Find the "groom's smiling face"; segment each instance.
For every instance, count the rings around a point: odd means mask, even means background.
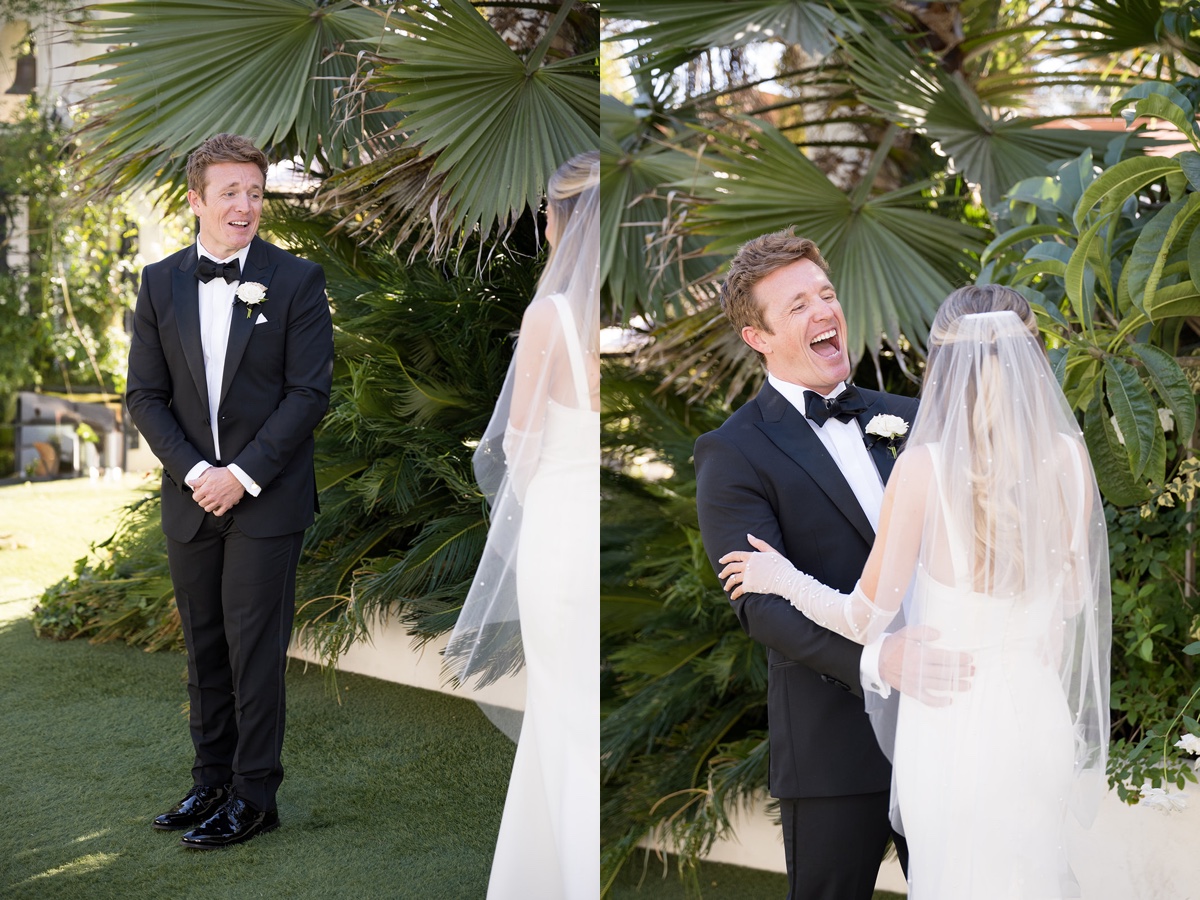
[[[212,164],[207,168],[204,194],[189,189],[188,199],[193,211],[200,220],[200,241],[206,250],[223,261],[250,243],[256,233],[263,205],[264,183],[262,172],[254,163],[222,162]]]
[[[804,258],[773,271],[755,284],[753,295],[762,312],[767,329],[745,326],[741,335],[749,345],[763,355],[769,372],[777,378],[827,394],[850,375],[850,366],[846,343],[846,322],[833,285],[821,267],[811,260]]]

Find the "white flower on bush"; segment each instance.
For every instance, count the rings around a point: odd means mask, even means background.
[[[1190,754],[1200,756],[1200,736],[1188,733],[1186,733],[1173,745]]]
[[[1140,790],[1141,799],[1138,805],[1158,810],[1166,814],[1175,811],[1181,811],[1187,807],[1186,793],[1182,791],[1174,792],[1169,792],[1165,789],[1152,787],[1148,780]]]
[[[1157,411],[1160,425],[1164,433],[1171,432],[1174,428],[1174,419],[1172,411],[1167,408],[1158,408]],[[1125,445],[1125,438],[1118,424],[1115,414],[1110,419],[1116,438],[1120,444]]]
[[[236,296],[237,302],[246,307],[246,314],[248,318],[255,307],[266,300],[266,286],[257,282],[243,282],[237,287]]]

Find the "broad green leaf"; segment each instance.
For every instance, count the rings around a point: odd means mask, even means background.
[[[1085,191],[1074,212],[1074,221],[1077,229],[1082,229],[1085,215],[1098,203],[1105,203],[1104,209],[1118,209],[1128,197],[1135,195],[1138,190],[1178,170],[1179,165],[1174,159],[1142,156],[1124,160],[1101,174]]]
[[[1078,156],[1081,150],[1102,144],[1094,134],[1047,127],[1054,120],[1047,117],[1032,118],[1003,114],[988,107],[964,77],[946,71],[932,56],[916,54],[906,42],[888,39],[883,31],[862,26],[842,36],[844,54],[860,99],[892,121],[924,134],[966,179],[980,187],[986,206],[996,203],[1016,182],[1038,175],[1053,161]]]
[[[1126,264],[1129,270],[1128,289],[1133,303],[1140,309],[1145,310],[1145,297],[1155,293],[1165,265],[1177,235],[1191,224],[1194,229],[1193,219],[1200,211],[1200,193],[1191,193],[1186,201],[1174,201],[1162,207],[1142,229]]]
[[[981,265],[985,265],[990,262],[996,257],[1015,244],[1037,237],[1052,235],[1067,237],[1067,232],[1058,226],[1038,224],[1014,228],[999,235],[988,244],[981,255]]]
[[[1196,229],[1192,234],[1189,240],[1186,253],[1189,275],[1189,279],[1196,283],[1200,283],[1200,229]]]
[[[1100,247],[1095,246],[1100,238],[1100,231],[1108,225],[1110,217],[1103,216],[1098,218],[1080,235],[1076,248],[1071,254],[1064,275],[1065,290],[1075,312],[1086,330],[1090,331],[1092,327],[1092,311],[1095,305],[1094,288],[1094,270],[1105,266],[1105,260]]]
[[[1105,374],[1104,383],[1106,398],[1115,415],[1130,463],[1131,474],[1137,477],[1142,475],[1150,458],[1156,431],[1160,431],[1156,407],[1153,400],[1134,367],[1118,358],[1109,358],[1104,361]]]
[[[1179,284],[1162,287],[1147,302],[1146,312],[1151,321],[1157,322],[1167,318],[1200,315],[1200,290],[1195,282],[1189,281]]]
[[[1193,190],[1200,190],[1200,154],[1195,151],[1190,150],[1177,154],[1175,157]]]
[[[610,98],[603,98],[606,110],[601,133],[601,280],[604,302],[611,308],[613,320],[625,322],[640,314],[660,322],[670,311],[681,312],[680,301],[686,288],[704,279],[711,272],[714,262],[697,257],[703,240],[695,237],[680,237],[683,260],[660,269],[660,259],[665,261],[668,248],[654,245],[668,231],[670,216],[679,210],[679,203],[670,201],[673,184],[685,195],[690,179],[709,169],[679,150],[655,140],[634,141],[628,149],[619,142],[610,127],[620,106],[632,118],[632,111]]]
[[[1117,506],[1133,506],[1150,499],[1151,493],[1146,484],[1135,478],[1130,470],[1128,454],[1117,440],[1106,410],[1096,397],[1084,416],[1084,433],[1099,488],[1105,499]]]
[[[1111,111],[1114,116],[1120,113],[1130,125],[1137,116],[1159,117],[1171,122],[1194,146],[1198,146],[1195,119],[1196,112],[1190,100],[1172,85],[1155,82],[1147,82],[1134,87],[1112,105]],[[1133,109],[1128,108],[1132,103]]]
[[[1190,435],[1194,429],[1196,417],[1196,396],[1180,366],[1170,354],[1160,348],[1150,344],[1133,343],[1131,347],[1132,352],[1141,360],[1156,391],[1173,413],[1178,435]]]

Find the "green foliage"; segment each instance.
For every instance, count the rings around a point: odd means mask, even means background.
[[[380,39],[384,19],[364,4],[315,0],[184,0],[166,5],[148,0],[126,0],[82,7],[91,17],[77,26],[80,39],[103,47],[102,54],[90,60],[100,68],[87,78],[101,85],[84,103],[91,114],[77,134],[82,150],[79,160],[94,188],[106,194],[140,188],[167,188],[167,202],[181,207],[185,188],[184,168],[189,152],[212,134],[227,131],[246,135],[281,159],[296,156],[328,173],[360,158],[359,142],[394,125],[394,116],[376,112],[346,124],[333,115],[335,91],[355,72],[357,41]],[[387,98],[367,97],[367,109],[376,110]]]
[[[534,291],[537,260],[519,255],[518,247],[532,247],[532,233],[525,229],[504,247],[482,253],[486,262],[477,270],[475,249],[441,266],[422,257],[403,267],[384,249],[364,250],[346,237],[327,237],[328,220],[305,222],[297,216],[288,221],[289,241],[304,256],[325,265],[335,317],[335,377],[330,409],[318,432],[317,465],[322,513],[306,537],[306,555],[298,578],[299,620],[303,638],[332,660],[364,633],[372,617],[394,610],[414,633],[426,638],[452,627],[481,552],[487,528],[486,506],[474,480],[470,457],[489,417],[505,373],[521,313]]]
[[[0,213],[11,232],[15,223],[27,224],[29,251],[27,265],[0,270],[0,343],[5,351],[0,357],[0,398],[18,390],[54,385],[70,388],[85,385],[104,391],[119,391],[123,386],[127,341],[123,328],[123,313],[132,303],[137,284],[133,266],[136,232],[122,201],[87,205],[68,155],[65,131],[30,101],[17,121],[0,124]]]
[[[1070,404],[1083,414],[1085,434],[1104,498],[1120,506],[1144,503],[1160,490],[1184,456],[1183,446],[1196,425],[1196,392],[1183,367],[1200,348],[1200,335],[1188,325],[1188,317],[1200,315],[1200,298],[1193,286],[1190,257],[1200,199],[1187,182],[1184,158],[1134,157],[1116,162],[1117,143],[1112,164],[1097,176],[1090,152],[1056,167],[1052,174],[1021,181],[1009,193],[1009,208],[999,222],[1007,226],[984,252],[982,279],[1010,284],[1024,290],[1044,314],[1042,325],[1052,344],[1052,360]],[[1175,104],[1186,101],[1178,92],[1146,90],[1144,85],[1116,106],[1142,105],[1150,98],[1167,103],[1181,115],[1191,114]],[[1168,439],[1158,409],[1169,411],[1175,431],[1186,438],[1168,455]]]
[[[400,152],[374,159],[365,169],[344,173],[332,186],[345,182],[344,192],[367,189],[402,242],[415,235],[417,249],[430,240],[435,253],[457,245],[476,230],[505,232],[527,210],[537,210],[549,177],[566,158],[595,148],[598,123],[598,55],[594,47],[572,56],[557,58],[549,53],[574,4],[562,3],[537,44],[523,59],[466,0],[414,4],[411,17],[404,17],[405,36],[388,39],[365,86],[388,98],[387,108],[397,111],[406,140]],[[438,197],[437,212],[431,216],[428,203],[392,208],[403,176],[401,162],[409,163],[407,176],[422,185],[413,194],[431,191]],[[505,162],[505,178],[494,177],[497,159]],[[392,176],[379,184],[379,174],[390,168]]]
[[[1195,496],[1197,459],[1189,440],[1195,431],[1200,337],[1194,325],[1200,304],[1194,285],[1200,274],[1194,151],[1171,158],[1135,156],[1121,161],[1119,138],[1099,174],[1089,152],[1058,166],[1048,175],[1019,182],[1011,191],[1000,234],[984,253],[984,278],[1018,286],[1039,304],[1054,366],[1070,403],[1082,414],[1085,435],[1106,506],[1109,527],[1113,617],[1112,696],[1114,719],[1110,779],[1123,798],[1135,798],[1142,782],[1181,784],[1193,774],[1170,744],[1180,719],[1193,729],[1200,673],[1190,656],[1200,617],[1184,591],[1187,551],[1195,551],[1194,514],[1187,501]],[[1114,112],[1159,116],[1176,122],[1194,146],[1197,140],[1190,100],[1167,84],[1144,84],[1132,90],[1114,105]]]
[[[39,636],[63,640],[83,637],[97,643],[118,640],[150,650],[182,649],[183,641],[166,556],[166,542],[160,526],[160,498],[157,490],[125,506],[114,534],[75,563],[74,574],[47,588],[33,612],[34,630]]]
[[[602,443],[613,468],[603,473],[601,601],[602,649],[603,883],[609,887],[640,839],[658,827],[681,853],[680,867],[688,871],[714,838],[728,830],[728,811],[766,784],[766,654],[739,628],[702,548],[696,516],[694,471],[690,461],[694,439],[724,420],[728,411],[716,403],[689,406],[674,396],[654,392],[659,379],[614,366],[605,370],[602,385],[604,404]],[[636,474],[646,466],[653,474]]]
[[[1112,667],[1113,740],[1109,777],[1122,799],[1136,800],[1141,785],[1184,787],[1185,780],[1196,780],[1188,759],[1173,748],[1180,722],[1189,733],[1198,734],[1200,671],[1193,657],[1200,651],[1200,643],[1194,640],[1200,613],[1183,595],[1185,550],[1194,539],[1185,526],[1194,522],[1194,513],[1181,506],[1159,510],[1148,516],[1137,510],[1122,510],[1106,507],[1109,532],[1114,621]]]

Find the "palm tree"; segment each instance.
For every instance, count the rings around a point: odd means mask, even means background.
[[[536,213],[548,175],[567,157],[597,145],[597,14],[595,4],[568,0],[557,5],[535,45],[522,54],[510,47],[467,0],[427,0],[404,4],[347,0],[184,0],[164,6],[151,0],[120,0],[86,6],[77,27],[80,37],[107,49],[89,61],[102,67],[90,79],[103,85],[83,103],[85,118],[79,132],[81,163],[99,191],[166,189],[166,204],[178,207],[184,190],[183,168],[189,151],[213,132],[232,131],[246,135],[279,159],[295,159],[319,178],[338,176],[323,201],[354,233],[376,238],[383,233],[400,243],[416,235],[442,253],[479,233],[506,232],[519,217]],[[514,4],[540,12],[544,3]]]

